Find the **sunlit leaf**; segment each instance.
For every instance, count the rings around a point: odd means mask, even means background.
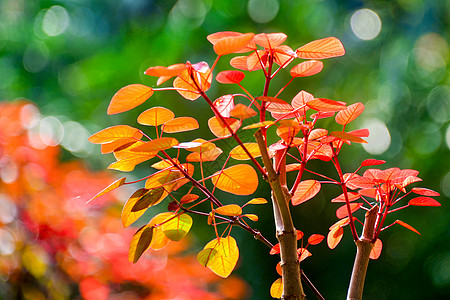
[[[125,139],[134,139],[138,140],[143,136],[139,129],[126,125],[117,125],[110,127],[106,128],[96,133],[89,137],[89,142],[96,144],[101,144],[110,143],[118,140]]]
[[[278,243],[272,247],[269,253],[271,255],[279,254],[280,252],[280,243]]]
[[[221,149],[217,147],[213,149],[205,152],[197,152],[189,154],[186,158],[187,161],[192,162],[198,162],[202,161],[203,162],[217,160],[215,159],[223,153]]]
[[[338,226],[334,227],[333,227],[329,232],[327,236],[327,244],[330,249],[334,249],[339,243],[341,240],[343,236],[344,231],[342,227]]]
[[[365,106],[361,103],[360,102],[349,105],[346,109],[339,111],[335,118],[336,122],[341,125],[345,125],[351,122],[357,118],[364,110]]]
[[[160,188],[150,189],[152,190],[142,188],[133,193],[133,195],[128,199],[123,208],[121,215],[122,224],[125,228],[129,226],[135,222],[139,218],[143,215],[148,207],[155,205],[162,201],[167,194],[161,186]]]
[[[316,245],[322,242],[322,241],[325,237],[322,235],[318,234],[315,234],[311,235],[308,239],[308,243],[312,245]]]
[[[200,64],[204,64],[206,67],[203,73],[194,69],[194,65],[189,66],[188,68],[178,75],[178,77],[174,80],[173,85],[177,90],[177,92],[187,100],[195,100],[200,97],[200,93],[206,91],[210,88],[211,84],[211,78],[210,71],[206,63],[202,62]]]
[[[152,240],[153,234],[153,229],[155,229],[151,226],[147,225],[142,227],[134,234],[130,244],[129,253],[128,257],[130,262],[136,263],[144,252],[149,248]]]
[[[148,68],[145,72],[146,75],[159,77],[157,82],[157,86],[163,83],[173,77],[178,75],[185,70],[186,70],[187,66],[186,64],[175,64],[167,67],[159,66],[152,67]]]
[[[169,189],[173,188],[176,183],[176,181],[180,179],[182,176],[180,172],[176,170],[172,170],[168,169],[169,170],[160,171],[155,173],[150,177],[146,180],[145,186],[148,190],[149,189],[155,188],[163,186],[167,189]]]
[[[230,116],[230,112],[234,107],[234,96],[232,95],[223,95],[214,101],[213,104],[216,108],[220,115],[225,118],[229,118]]]
[[[198,129],[199,127],[197,120],[191,117],[177,117],[163,124],[162,129],[164,132],[169,133],[175,133],[193,130]]]
[[[322,59],[341,56],[345,54],[344,48],[340,40],[334,37],[327,37],[327,38],[316,40],[309,43],[301,47],[296,50],[297,56],[304,59]]]
[[[305,202],[310,199],[314,197],[320,190],[321,188],[321,184],[316,180],[307,180],[300,182],[292,198],[292,205],[298,205]]]
[[[161,228],[163,232],[170,240],[175,241],[180,241],[189,231],[192,226],[193,222],[192,218],[186,214],[181,214],[173,216],[166,218],[169,220],[163,224]]]
[[[361,137],[368,137],[369,135],[369,130],[367,129],[360,129],[351,131],[347,132],[349,133],[356,136]]]
[[[346,109],[345,103],[344,105],[343,102],[333,100],[322,98],[316,98],[312,100],[311,100],[306,103],[307,106],[317,111],[324,112],[331,112],[338,111]]]
[[[192,202],[198,199],[199,197],[199,195],[193,194],[186,194],[188,195],[184,195],[180,200],[180,203],[183,204]]]
[[[344,174],[344,178],[347,182],[346,183],[347,187],[351,189],[364,188],[371,188],[375,185],[372,179],[360,176],[357,174]],[[348,176],[352,175],[351,176],[351,177]]]
[[[230,116],[241,119],[246,119],[257,115],[256,111],[249,107],[241,103],[239,103],[234,106],[234,107],[230,112]]]
[[[246,126],[241,129],[251,129],[263,127],[268,126],[274,124],[274,121],[273,121],[267,120],[269,121],[265,121],[252,124]]]
[[[358,193],[352,192],[347,192],[348,201],[351,202],[356,200],[360,198],[362,196]],[[334,198],[330,201],[334,203],[337,202],[346,202],[345,195],[343,192],[342,194],[337,197]]]
[[[271,285],[270,292],[271,297],[276,298],[278,299],[282,297],[283,291],[283,285],[282,278],[279,278]]]
[[[174,138],[168,137],[162,137],[164,138],[160,138],[149,141],[137,147],[132,150],[134,152],[145,152],[156,153],[163,150],[169,149],[173,146],[174,146],[178,145],[178,141]]]
[[[265,204],[269,202],[266,199],[262,198],[253,198],[253,199],[247,202],[244,206],[246,205],[253,204]]]
[[[290,74],[293,77],[305,77],[314,75],[322,71],[323,67],[323,63],[320,61],[310,60],[312,61],[306,61],[299,64],[295,66],[291,69]]]
[[[422,179],[418,177],[414,176],[409,176],[402,182],[401,186],[404,187],[405,187],[410,184],[417,182],[422,181]]]
[[[296,53],[289,46],[285,45],[280,45],[272,50],[274,61],[277,64],[285,68],[293,59],[297,57]]]
[[[346,205],[343,205],[336,210],[336,215],[338,219],[341,219],[348,216],[348,210]],[[352,214],[364,205],[361,203],[350,203],[350,210]]]
[[[266,68],[268,67],[268,63],[267,58],[268,58],[267,54],[265,50],[258,50],[255,52],[253,52],[248,56],[246,61],[247,65],[247,70],[252,71],[254,71],[262,69],[263,67]]]
[[[305,111],[309,109],[309,107],[305,106],[309,101],[314,100],[314,96],[311,94],[307,92],[302,90],[295,96],[291,102],[291,105],[296,109],[304,106],[304,109]]]
[[[246,56],[235,56],[237,57],[233,57],[230,61],[230,65],[234,67],[235,68],[242,70],[249,70],[247,65],[247,61],[248,57]]]
[[[420,232],[415,229],[415,228],[408,224],[400,220],[396,220],[393,224],[398,224],[420,235],[421,235]]]
[[[110,153],[115,151],[119,151],[128,147],[132,145],[138,141],[134,138],[124,138],[109,143],[101,144],[101,153],[104,154]]]
[[[97,198],[119,187],[124,184],[125,184],[126,177],[121,177],[123,178],[118,179],[112,183],[107,187],[101,191],[93,197],[88,201],[86,202],[88,203]]]
[[[418,197],[411,199],[408,203],[409,205],[418,206],[441,206],[441,204],[437,201],[434,199],[429,197],[421,196],[422,197]]]
[[[425,196],[439,196],[441,195],[437,192],[427,188],[425,188],[416,187],[411,189],[411,193],[412,191],[413,193]]]
[[[361,164],[362,167],[368,166],[379,165],[386,163],[387,162],[383,160],[371,159],[368,159],[364,160]]]
[[[368,142],[359,137],[347,132],[338,131],[334,131],[329,133],[329,136],[333,136],[338,138],[344,140],[352,142],[361,143],[366,143]]]
[[[166,108],[162,107],[153,107],[143,112],[138,116],[137,120],[139,124],[153,126],[158,126],[173,119],[174,119],[175,115],[172,111]]]
[[[229,276],[235,267],[239,257],[239,250],[235,240],[232,236],[228,236],[224,238],[220,237],[213,240],[206,245],[202,251],[198,254],[197,259],[202,265],[209,268],[216,274],[221,277],[225,278]]]
[[[151,244],[150,243],[150,248],[157,250],[164,248],[170,241],[170,240],[163,232],[161,224],[162,224],[169,218],[173,216],[173,213],[169,212],[165,212],[159,214],[152,218],[148,225],[151,226],[156,226],[153,231],[153,236]]]
[[[147,155],[135,155],[125,158],[123,158],[115,162],[110,164],[107,169],[112,169],[125,172],[129,172],[134,170],[137,165],[150,159],[156,156],[156,153],[152,154],[150,153],[145,154]]]
[[[250,158],[244,150],[241,145],[239,145],[234,148],[229,153],[231,157],[237,160],[249,160]],[[243,145],[255,159],[261,155],[258,144],[256,143],[243,143]]]
[[[240,216],[242,217],[246,217],[255,222],[256,222],[260,219],[259,218],[256,214],[244,214]]]
[[[271,103],[275,103],[286,104],[286,101],[283,100],[278,98],[267,96],[260,96],[255,98],[255,99],[263,102]]]
[[[282,272],[281,261],[277,263],[276,267],[277,275],[278,273],[281,277],[282,276]]]
[[[218,73],[216,76],[216,80],[221,83],[224,84],[235,84],[239,83],[245,78],[245,74],[243,72],[234,70],[226,70],[228,71],[223,71]]]
[[[286,40],[287,36],[286,34],[282,33],[261,33],[254,36],[254,41],[256,44],[261,46],[265,48],[270,48],[272,49],[280,45]]]
[[[169,159],[165,159],[151,165],[151,167],[160,170],[162,170],[173,166],[173,164]],[[173,158],[172,160],[177,164],[181,163],[177,160],[178,159]]]
[[[219,39],[214,45],[213,47],[216,54],[220,56],[236,52],[243,49],[245,47],[246,47],[249,42],[253,39],[254,35],[253,33],[247,33],[242,35],[234,36],[230,36]]]
[[[208,125],[212,133],[217,137],[221,138],[228,137],[232,135],[229,130],[227,126],[224,123],[228,124],[231,129],[234,132],[232,133],[236,132],[240,125],[240,124],[239,120],[231,118],[225,119],[225,123],[223,121],[215,116],[208,120]]]
[[[300,262],[307,258],[308,257],[313,255],[305,248],[299,248],[298,247],[297,252],[299,256],[299,260]]]
[[[382,241],[379,239],[378,238],[375,242],[373,247],[370,253],[370,259],[376,260],[377,259],[378,259],[381,254],[382,248]]]
[[[238,195],[249,195],[255,192],[258,186],[258,177],[256,171],[249,165],[243,164],[235,165],[215,173],[211,178],[212,181],[215,186],[220,189],[227,192]]]
[[[321,138],[327,135],[328,134],[328,130],[320,128],[315,128],[317,129],[312,130],[309,135],[309,140],[313,140]]]
[[[242,209],[239,205],[235,204],[228,204],[230,205],[226,205],[216,208],[215,211],[216,213],[227,216],[240,216],[242,213]]]
[[[140,84],[131,84],[119,90],[112,98],[107,110],[108,115],[116,114],[127,111],[138,106],[143,103],[152,96],[153,92],[153,88]]]

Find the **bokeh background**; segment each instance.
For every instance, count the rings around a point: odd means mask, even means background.
[[[318,97],[366,104],[366,110],[353,129],[365,127],[371,131],[368,146],[351,146],[341,158],[346,171],[353,171],[365,157],[388,160],[386,167],[410,168],[419,170],[425,186],[441,192],[441,208],[411,207],[392,216],[392,220],[401,219],[418,229],[421,237],[397,225],[382,233],[384,248],[379,260],[371,262],[366,280],[365,299],[442,299],[450,295],[449,199],[450,195],[450,137],[449,36],[450,2],[443,0],[344,1],[320,0],[289,1],[285,0],[188,0],[166,1],[124,0],[68,0],[64,1],[0,0],[0,93],[3,134],[0,139],[0,299],[88,298],[90,291],[97,291],[106,298],[137,299],[157,288],[146,283],[145,275],[152,271],[135,270],[139,276],[116,274],[111,268],[102,266],[101,276],[96,255],[108,260],[112,254],[104,254],[100,248],[115,242],[118,247],[116,255],[126,256],[128,244],[116,241],[123,234],[119,225],[101,226],[97,222],[111,222],[120,216],[120,205],[129,195],[129,191],[121,192],[108,203],[86,209],[79,203],[76,217],[71,207],[49,212],[57,207],[86,193],[86,181],[92,191],[103,188],[98,173],[114,160],[111,156],[100,156],[99,148],[86,142],[89,135],[105,127],[121,123],[135,126],[140,109],[114,116],[106,116],[106,109],[112,95],[123,86],[134,83],[156,85],[155,79],[144,75],[145,69],[151,66],[214,60],[214,52],[206,37],[210,33],[227,30],[243,32],[285,32],[288,36],[286,43],[294,49],[310,41],[329,36],[337,36],[348,51],[344,57],[325,60],[323,72],[310,78],[298,80],[285,91],[282,98],[289,101],[301,88]],[[326,299],[344,299],[356,250],[347,231],[342,242],[333,252],[323,244],[309,250],[314,254],[301,265]],[[267,249],[245,233],[235,231],[242,257],[235,273],[248,284],[237,278],[230,285],[248,289],[246,298],[267,300],[270,285],[277,277],[275,270],[276,258],[268,256]],[[339,193],[330,188],[302,206],[293,208],[298,228],[308,235],[315,233],[326,235],[329,226],[336,221],[335,208],[328,201]],[[210,136],[205,122],[210,116],[204,103],[186,101],[174,92],[155,94],[144,107],[159,105],[173,109],[177,115],[199,116],[201,127],[192,137]],[[197,253],[215,234],[198,220],[188,246],[167,252],[166,256]],[[261,216],[257,227],[275,242],[270,206],[268,206],[253,210]],[[199,289],[216,297],[228,288],[205,275]],[[253,94],[263,92],[257,74],[252,74],[242,82]],[[45,232],[49,241],[56,235],[65,242],[64,250],[52,251],[56,246],[51,242],[46,249]],[[89,267],[78,271],[73,265],[79,265],[82,251]],[[213,99],[224,91],[223,87],[214,87],[209,92]],[[57,218],[49,220],[48,214],[71,220],[78,225],[68,225]],[[115,172],[103,173],[105,180],[116,176]],[[21,109],[6,105],[19,100]],[[155,264],[155,253],[150,253],[147,260]],[[218,68],[230,69],[225,59]],[[72,186],[73,190],[58,191],[62,186]],[[27,154],[17,155],[19,149],[27,148]],[[114,240],[97,242],[104,235]],[[267,190],[261,189],[258,195],[267,197]],[[223,297],[244,297],[242,293]],[[45,181],[37,185],[33,177]],[[33,206],[28,203],[34,199],[39,203]],[[306,287],[308,298],[315,298]],[[160,266],[168,260],[159,258]],[[181,276],[171,280],[187,280]],[[74,259],[71,265],[63,260]]]

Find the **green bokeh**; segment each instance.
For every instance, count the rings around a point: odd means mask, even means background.
[[[410,168],[419,170],[425,186],[441,192],[441,208],[410,208],[393,216],[391,220],[402,219],[419,230],[422,235],[418,236],[397,225],[383,233],[384,250],[379,260],[371,262],[366,281],[365,299],[439,299],[450,294],[450,267],[448,201],[450,194],[450,130],[449,124],[450,108],[448,24],[450,7],[447,1],[404,0],[388,1],[322,1],[316,0],[294,1],[261,1],[260,7],[246,1],[181,0],[177,1],[111,0],[34,1],[30,0],[0,0],[0,99],[7,101],[24,97],[35,102],[44,115],[79,122],[91,133],[105,127],[121,123],[133,125],[142,108],[115,116],[106,116],[106,109],[112,95],[125,84],[140,83],[155,87],[156,79],[143,75],[146,67],[204,60],[211,64],[216,57],[206,37],[210,33],[227,30],[246,32],[285,32],[288,36],[287,44],[294,49],[312,40],[334,35],[343,42],[347,52],[344,57],[324,60],[324,72],[313,77],[298,80],[284,92],[282,98],[289,100],[302,88],[318,97],[340,100],[350,103],[362,101],[367,107],[358,124],[351,125],[354,130],[370,119],[386,124],[391,136],[391,144],[384,153],[371,155],[358,145],[351,147],[341,158],[346,171],[352,171],[366,158],[386,159],[388,167]],[[343,242],[331,252],[324,244],[310,249],[314,255],[303,263],[304,270],[327,299],[344,299],[346,292],[355,250],[347,231]],[[242,261],[237,272],[253,286],[253,299],[267,299],[270,285],[275,278],[275,258],[267,258],[267,250],[245,233],[237,236]],[[335,206],[329,204],[329,200],[337,195],[338,190],[328,189],[313,200],[293,209],[297,226],[308,235],[315,233],[326,234],[329,226],[335,222]],[[197,116],[202,128],[191,137],[210,136],[205,122],[211,116],[205,103],[185,101],[176,92],[156,93],[143,107],[159,105],[172,108],[177,115]],[[381,33],[372,40],[360,40],[350,26],[353,12],[367,7],[377,13],[382,23]],[[100,157],[98,148],[91,147],[82,153],[65,152],[65,159],[75,155],[86,157],[94,167],[104,168],[112,161],[111,157]],[[272,236],[271,209],[258,207],[253,210],[260,215],[258,229]],[[242,82],[253,94],[261,93],[260,74],[252,74]],[[200,247],[214,234],[201,226],[197,233]],[[209,93],[213,99],[226,92],[226,87],[212,87]],[[229,67],[224,59],[217,67],[224,69]],[[267,196],[267,190],[260,190],[260,196]],[[242,138],[250,142],[251,136]],[[307,290],[308,298],[314,298]]]

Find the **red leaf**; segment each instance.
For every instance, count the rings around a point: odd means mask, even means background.
[[[280,243],[278,243],[272,247],[269,253],[271,255],[279,254],[280,252]]]
[[[345,50],[340,40],[334,37],[330,37],[326,38],[313,41],[301,47],[296,50],[297,55],[299,58],[310,59],[322,59],[341,56],[345,54]]]
[[[411,190],[413,193],[425,196],[440,196],[440,194],[439,193],[434,191],[430,189],[417,187],[416,188],[412,188]]]
[[[361,197],[360,194],[353,192],[348,192],[347,194],[349,202],[355,201]],[[330,201],[334,203],[337,202],[345,202],[345,196],[343,192],[342,194],[335,198]]]
[[[359,129],[357,130],[349,131],[348,133],[352,134],[359,137],[368,137],[369,135],[369,130],[367,129]]]
[[[308,104],[305,104],[312,109],[322,112],[332,112],[342,110],[346,108],[345,103],[328,99],[322,98],[316,98],[306,103]]]
[[[345,125],[351,122],[357,118],[363,111],[364,110],[364,106],[362,103],[358,102],[350,105],[345,109],[340,111],[336,116],[335,119],[337,123],[341,125]]]
[[[421,235],[415,228],[408,224],[400,220],[396,220],[393,224],[398,224],[420,235]]]
[[[422,197],[418,197],[411,199],[408,203],[409,205],[418,206],[441,206],[441,204],[433,198],[421,196]]]
[[[365,160],[361,163],[361,167],[377,165],[380,165],[385,163],[387,162],[383,160],[371,159],[367,159]]]
[[[293,77],[302,77],[311,76],[316,74],[323,70],[323,63],[320,61],[310,60],[312,61],[306,61],[299,64],[295,66],[291,69],[290,74]]]
[[[347,205],[343,205],[336,210],[336,214],[337,218],[341,219],[348,216],[348,214]],[[351,213],[355,212],[356,211],[364,205],[361,203],[350,203],[350,207]]]
[[[236,84],[240,82],[245,78],[245,74],[243,72],[234,70],[231,70],[227,71],[223,71],[217,74],[216,79],[219,82],[223,84]]]
[[[297,188],[292,198],[292,205],[298,205],[312,198],[320,191],[321,185],[318,181],[314,180],[305,180],[300,183]]]
[[[311,235],[308,239],[308,243],[311,245],[316,245],[320,243],[321,243],[321,242],[325,237],[322,235],[318,234],[315,234]]]

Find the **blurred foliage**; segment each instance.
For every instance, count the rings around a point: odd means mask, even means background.
[[[325,61],[324,71],[310,78],[299,80],[282,94],[285,101],[303,89],[318,97],[354,102],[361,101],[367,106],[360,123],[352,126],[369,127],[373,137],[366,151],[358,146],[351,147],[342,158],[346,171],[352,170],[366,157],[388,160],[386,167],[416,168],[427,186],[442,193],[442,208],[410,209],[396,216],[412,225],[423,234],[419,237],[402,228],[392,228],[383,235],[384,249],[379,260],[370,263],[364,299],[432,299],[450,295],[450,268],[448,202],[450,195],[450,128],[449,124],[450,108],[448,24],[450,8],[449,1],[401,0],[345,1],[331,0],[279,1],[275,0],[245,1],[180,0],[176,1],[114,0],[76,0],[60,1],[0,0],[0,100],[10,100],[23,97],[35,101],[45,117],[40,127],[51,132],[64,148],[63,158],[88,157],[93,166],[104,168],[113,160],[99,157],[99,150],[86,142],[87,137],[101,128],[120,123],[136,125],[137,110],[109,118],[105,113],[110,98],[120,88],[133,82],[155,86],[155,79],[142,74],[147,67],[202,60],[212,63],[215,54],[205,36],[216,31],[231,30],[243,32],[285,32],[288,36],[287,42],[293,49],[312,40],[328,36],[335,36],[342,40],[347,52],[344,57]],[[302,267],[327,299],[343,298],[346,292],[355,248],[348,237],[332,252],[324,246],[318,248]],[[242,264],[238,271],[252,286],[255,299],[266,299],[270,283],[275,279],[275,258],[272,264],[267,263],[267,250],[244,233],[238,240],[242,254]],[[324,233],[335,220],[335,207],[327,203],[339,192],[331,189],[318,198],[294,209],[297,226],[307,234],[315,232]],[[145,106],[169,106],[178,115],[198,116],[197,112],[206,107],[201,101],[189,102],[174,93],[156,93]],[[261,219],[258,229],[264,232],[274,232],[269,211],[257,209]],[[365,39],[378,22],[371,14],[354,14],[362,8],[369,9],[379,17],[381,31],[372,39]],[[258,93],[260,76],[253,74],[242,82],[252,92]],[[205,122],[210,113],[198,117],[202,132],[196,132],[194,137],[209,135]],[[212,98],[224,90],[216,85],[209,92]],[[208,238],[211,233],[198,231],[198,239]],[[218,68],[230,68],[224,62]]]

